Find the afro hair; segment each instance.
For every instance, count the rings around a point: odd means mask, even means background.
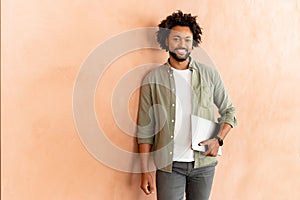
[[[168,47],[165,42],[166,42],[166,40],[169,35],[171,29],[176,26],[188,26],[190,29],[193,35],[193,47],[197,47],[201,41],[201,37],[202,33],[201,28],[196,21],[197,16],[193,16],[190,14],[184,14],[181,10],[177,10],[179,11],[172,13],[172,15],[167,16],[167,18],[161,21],[162,22],[158,25],[159,29],[157,32],[157,41],[160,45],[163,50],[164,48],[167,52],[168,51]]]

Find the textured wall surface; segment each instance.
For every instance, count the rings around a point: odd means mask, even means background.
[[[300,169],[300,106],[300,95],[298,87],[300,79],[299,67],[300,37],[300,0],[233,0],[229,2],[224,0],[163,1],[69,0],[37,1],[3,0],[1,4],[1,50],[2,119],[1,136],[1,194],[3,200],[36,200],[40,199],[75,200],[88,200],[105,199],[109,200],[156,199],[154,195],[146,197],[139,188],[139,175],[121,172],[114,170],[98,161],[89,153],[83,145],[75,127],[72,108],[72,97],[74,84],[81,65],[94,48],[112,36],[133,28],[155,26],[166,16],[178,9],[197,15],[204,32],[202,46],[217,65],[237,109],[239,124],[225,140],[224,155],[220,157],[212,192],[211,200],[219,200],[300,199],[299,185]],[[131,151],[136,151],[136,145],[133,138],[123,133],[114,121],[110,105],[112,90],[120,78],[136,66],[151,62],[164,62],[168,54],[157,51],[144,50],[131,53],[115,60],[99,82],[95,97],[96,101],[95,110],[107,137],[119,147]],[[128,106],[131,117],[135,120],[138,101],[137,91],[131,97]]]

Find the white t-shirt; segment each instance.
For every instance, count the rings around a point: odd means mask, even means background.
[[[173,69],[175,82],[176,92],[176,109],[174,137],[174,144],[173,161],[189,162],[194,161],[194,156],[193,151],[191,147],[192,142],[191,139],[191,120],[192,102],[192,98],[191,77],[192,73],[189,69],[183,70],[179,70]]]

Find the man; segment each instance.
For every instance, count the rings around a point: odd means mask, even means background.
[[[169,59],[165,64],[155,69],[145,76],[141,88],[140,101],[138,115],[138,126],[137,135],[142,166],[141,183],[141,189],[148,195],[154,192],[154,180],[148,168],[150,154],[153,153],[155,164],[157,168],[156,175],[156,188],[158,200],[175,200],[183,199],[185,195],[187,200],[203,200],[209,198],[212,185],[217,158],[216,158],[219,147],[232,127],[234,127],[237,123],[235,115],[235,110],[218,73],[215,69],[208,67],[192,59],[190,55],[193,48],[198,46],[201,41],[202,30],[196,21],[196,17],[189,14],[184,14],[179,10],[168,17],[159,24],[159,30],[157,33],[157,40],[162,48],[169,52]],[[215,120],[214,111],[214,105],[217,106],[220,116],[218,120],[221,126],[220,130],[216,138],[205,140],[207,141],[199,141],[199,145],[207,145],[208,150],[203,153],[192,150],[191,145],[191,114],[213,121]]]

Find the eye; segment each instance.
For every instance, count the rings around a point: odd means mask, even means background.
[[[180,38],[178,37],[173,37],[173,40],[176,41],[176,42],[180,40]]]
[[[184,40],[188,43],[191,43],[192,39],[191,38],[187,38]]]

